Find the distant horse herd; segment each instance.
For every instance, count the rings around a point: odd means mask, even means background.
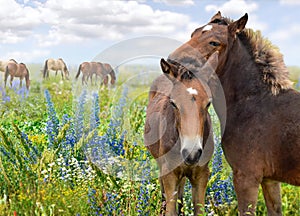
[[[258,32],[245,28],[248,18],[247,14],[235,21],[223,17],[219,11],[207,24],[196,29],[191,35],[191,39],[171,53],[167,60],[161,59],[161,67],[163,74],[155,79],[150,89],[144,132],[145,145],[151,154],[156,159],[160,172],[159,180],[162,194],[162,205],[161,214],[169,216],[174,216],[182,213],[184,187],[186,179],[190,180],[192,187],[192,196],[195,216],[203,213],[205,197],[205,192],[209,176],[208,164],[213,154],[214,144],[210,119],[208,108],[212,103],[221,122],[222,138],[222,147],[226,158],[233,171],[233,181],[238,203],[238,210],[240,215],[255,215],[259,186],[261,185],[267,209],[268,215],[282,215],[282,208],[280,192],[280,181],[300,187],[300,93],[292,88],[292,83],[288,77],[288,71],[278,50]],[[110,76],[112,86],[116,80],[115,72],[109,64],[97,62],[82,62],[79,67],[75,79],[82,73],[82,84],[86,85],[89,79],[93,85],[93,76],[101,78],[104,85],[108,85],[108,76]],[[8,76],[11,76],[10,84],[14,77],[19,77],[21,81],[25,78],[27,88],[29,88],[29,72],[25,64],[16,62],[12,59],[6,62],[0,62],[0,70],[5,72],[5,86]],[[62,79],[69,79],[69,72],[62,58],[56,60],[52,59],[46,60],[43,71],[43,78],[49,78],[49,71],[61,72]],[[224,99],[219,93],[223,92]]]
[[[81,71],[83,75],[82,78],[82,85],[87,84],[88,79],[91,79],[91,84],[96,84],[92,82],[92,78],[94,74],[102,79],[101,85],[108,86],[109,76],[111,81],[111,85],[114,85],[116,81],[116,76],[115,72],[110,64],[106,63],[96,62],[82,62],[79,67],[78,72],[75,78],[77,80]],[[10,83],[11,87],[14,77],[18,77],[20,80],[20,89],[22,86],[22,82],[25,77],[26,87],[28,90],[30,86],[29,71],[27,67],[24,63],[18,63],[15,59],[11,59],[7,61],[0,61],[0,72],[4,72],[4,84],[6,88],[6,86],[8,77],[10,77]],[[49,71],[55,72],[55,77],[60,70],[62,79],[70,79],[70,74],[65,62],[62,58],[54,59],[49,57],[45,62],[42,72],[43,78],[45,79],[49,78]]]

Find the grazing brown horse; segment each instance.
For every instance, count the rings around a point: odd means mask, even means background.
[[[183,193],[186,178],[188,178],[192,186],[192,194],[194,209],[194,216],[202,213],[200,204],[204,208],[205,193],[209,175],[208,163],[212,156],[214,147],[210,117],[208,112],[208,108],[211,102],[211,94],[206,84],[209,76],[199,77],[199,73],[194,73],[182,67],[177,68],[176,63],[173,64],[162,59],[161,65],[164,75],[159,76],[152,84],[149,94],[149,103],[147,109],[144,137],[145,145],[157,162],[160,170],[160,181],[163,201],[166,205],[163,210],[166,215],[177,215],[182,212]],[[217,64],[217,54],[215,54],[201,67],[200,71],[208,73],[213,72]],[[176,211],[177,199],[181,200]]]
[[[45,62],[43,73],[43,76],[44,78],[49,77],[49,70],[55,71],[56,72],[55,75],[57,75],[58,71],[61,71],[61,75],[63,80],[65,76],[66,79],[69,79],[69,72],[65,63],[62,58],[57,59],[57,60],[50,58],[51,59],[47,59]]]
[[[219,11],[208,24],[195,30],[192,34],[191,39],[172,53],[169,58],[179,62],[184,59],[192,65],[199,59],[194,53],[207,58],[215,51],[219,51],[219,62],[216,72],[223,87],[226,100],[227,112],[227,119],[222,140],[222,145],[225,156],[233,171],[234,185],[238,201],[238,208],[241,215],[254,215],[256,207],[259,185],[261,185],[269,215],[282,215],[280,188],[280,182],[300,186],[300,93],[292,88],[292,83],[288,77],[288,70],[278,49],[274,46],[258,32],[245,28],[248,18],[247,13],[236,22],[223,17]]]
[[[19,63],[19,64],[12,61],[8,62],[6,67],[5,74],[4,82],[6,87],[6,84],[8,76],[10,76],[10,84],[12,87],[12,82],[15,76],[20,78],[20,89],[22,86],[22,81],[25,77],[26,84],[26,88],[29,89],[30,83],[29,76],[29,72],[25,64],[23,63]]]
[[[104,85],[107,86],[108,82],[108,75],[112,76],[111,77],[111,84],[113,85],[115,82],[116,78],[115,73],[111,66],[110,65],[106,63],[94,62],[85,62],[81,63],[78,69],[78,71],[75,78],[78,79],[81,71],[82,73],[82,84],[87,84],[88,79],[90,78],[91,82],[91,84],[93,84],[92,79],[93,75],[100,76],[102,80]]]
[[[0,61],[0,71],[4,72],[5,74],[7,64],[10,62],[18,63],[13,59],[8,60],[10,61]]]

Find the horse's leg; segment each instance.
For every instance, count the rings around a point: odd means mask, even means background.
[[[89,77],[88,75],[86,76],[85,77],[85,85],[87,86],[88,85],[88,81]]]
[[[190,176],[190,181],[192,185],[192,197],[194,209],[194,214],[195,216],[202,215],[203,213],[204,206],[205,202],[205,194],[209,176],[209,170],[207,166],[202,168],[198,169],[197,169],[193,172],[191,178]]]
[[[89,78],[90,78],[91,84],[91,86],[93,86],[92,77],[93,77],[93,73],[92,73]]]
[[[159,177],[159,179],[161,190],[162,199],[161,200],[162,204],[160,214],[163,215],[165,213],[166,209],[166,203],[165,192],[163,182],[161,177]]]
[[[61,71],[62,80],[64,80],[64,78],[63,71]]]
[[[20,76],[20,81],[19,88],[22,88],[22,82],[23,78],[21,77]]]
[[[161,177],[164,188],[166,199],[166,210],[165,215],[168,216],[177,216],[176,210],[176,206],[178,195],[177,187],[178,183],[178,178],[175,174],[174,172],[171,172]]]
[[[82,80],[82,85],[84,85],[85,75],[83,73]]]
[[[5,73],[4,80],[4,86],[6,87],[7,80],[8,76],[8,73]]]
[[[10,78],[10,85],[12,88],[12,82],[14,78],[15,77],[11,75]]]
[[[185,178],[182,178],[181,182],[179,183],[178,190],[178,198],[179,202],[178,205],[178,209],[179,215],[183,216],[184,215],[183,206],[183,202],[184,188],[186,180]]]
[[[257,199],[258,195],[259,185],[260,183],[253,173],[237,171],[234,171],[233,177],[233,181],[235,190],[237,196],[238,204],[239,215],[244,216],[255,215]]]
[[[269,216],[281,216],[282,214],[281,198],[280,187],[280,182],[269,180],[263,180],[263,182],[261,184],[263,192],[264,197],[266,204]]]
[[[106,88],[108,85],[108,76],[105,76],[103,79],[103,83]]]

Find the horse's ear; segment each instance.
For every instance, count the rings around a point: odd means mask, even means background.
[[[174,70],[172,70],[172,65],[166,61],[162,58],[160,62],[161,68],[163,72],[164,73],[172,77],[176,78],[177,76],[177,72]]]
[[[248,14],[246,13],[245,15],[238,20],[230,24],[229,23],[228,30],[229,28],[229,33],[235,36],[238,33],[242,31],[245,27],[248,20]]]
[[[202,67],[200,71],[200,73],[198,73],[198,76],[200,76],[202,80],[208,83],[209,82],[210,82],[211,77],[215,75],[215,72],[218,66],[218,58],[219,52],[217,51],[211,55]]]
[[[220,11],[219,11],[211,18],[210,22],[212,22],[216,20],[221,20],[222,16]]]
[[[219,52],[217,51],[213,53],[209,58],[205,64],[205,67],[210,67],[210,70],[214,72],[215,72],[218,66],[218,58]]]

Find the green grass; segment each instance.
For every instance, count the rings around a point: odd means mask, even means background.
[[[31,88],[27,96],[15,89],[7,88],[4,95],[2,88],[0,111],[1,117],[0,138],[0,215],[133,215],[159,215],[161,203],[161,195],[159,183],[157,179],[157,168],[153,160],[147,162],[152,166],[150,171],[145,160],[150,157],[143,144],[143,134],[146,108],[150,83],[160,72],[154,68],[127,66],[120,67],[116,86],[105,89],[99,86],[81,86],[81,80],[74,81],[75,71],[71,71],[71,80],[62,81],[60,77],[50,73],[51,78],[43,81],[40,70],[42,65],[29,65],[31,73]],[[300,188],[288,185],[282,184],[282,193],[283,215],[300,215]],[[230,204],[213,205],[212,198],[215,191],[207,197],[207,203],[208,213],[213,211],[219,215],[237,215],[237,204],[234,195],[230,195],[233,200]],[[95,140],[107,136],[103,145],[103,149],[109,151],[116,161],[108,160],[104,167],[94,159],[100,154],[100,163],[104,157],[98,144],[102,142]],[[231,171],[222,154],[223,167],[219,173],[221,183],[227,179]],[[262,193],[260,189],[257,210],[257,215],[267,215]],[[187,216],[191,214],[191,194],[189,190],[185,197],[185,206],[184,210]],[[45,89],[49,91],[54,109],[50,109],[45,97]],[[210,178],[209,187],[215,185],[217,176]],[[52,129],[53,141],[49,141],[49,133]],[[53,122],[56,126],[49,129],[49,122]],[[216,120],[213,128],[219,128]],[[93,123],[97,122],[97,127],[93,127]],[[144,72],[138,75],[139,70]]]

